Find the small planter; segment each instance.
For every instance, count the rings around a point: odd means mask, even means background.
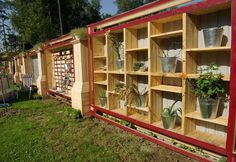
[[[117,69],[119,70],[123,70],[124,64],[124,60],[119,59],[116,61]]]
[[[136,98],[136,106],[139,107],[145,107],[146,106],[147,96],[148,95],[138,95]]]
[[[161,115],[163,126],[165,129],[173,129],[175,127],[176,117],[177,116],[169,116]]]
[[[175,73],[176,69],[177,59],[177,57],[161,57],[160,60],[161,58],[162,72],[165,73]]]
[[[125,100],[120,100],[120,107],[121,109],[125,109]]]
[[[107,98],[105,97],[99,97],[99,99],[101,107],[106,107]]]
[[[223,28],[219,28],[215,27],[216,28],[203,29],[203,33],[204,37],[205,47],[217,47],[221,46],[222,39],[223,35]]]
[[[201,114],[202,118],[206,118],[215,119],[217,116],[220,100],[220,99],[217,100],[209,98],[199,98],[199,102]]]

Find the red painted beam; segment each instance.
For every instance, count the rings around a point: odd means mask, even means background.
[[[72,39],[70,39],[56,44],[50,45],[52,46],[49,45],[44,48],[46,50],[53,50],[58,48],[65,47],[73,44],[71,42]]]
[[[228,124],[227,145],[227,151],[229,155],[229,159],[230,158],[233,160],[231,161],[236,161],[235,155],[233,153],[235,145],[235,132],[236,106],[236,0],[232,0],[231,5],[232,6],[231,11],[231,17],[232,33],[231,52],[231,61],[230,63],[231,67],[230,86],[230,104]]]
[[[67,96],[63,94],[50,90],[48,90],[49,95],[50,94],[54,94],[61,97],[66,99],[71,100],[71,97],[69,96]]]

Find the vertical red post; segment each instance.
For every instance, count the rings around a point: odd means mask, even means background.
[[[236,120],[235,121],[236,115],[236,0],[232,0],[231,3],[231,17],[232,33],[231,52],[231,67],[230,86],[230,105],[228,125],[228,130],[226,147],[228,156],[228,161],[231,161],[236,162],[236,158],[234,154],[233,154],[235,142],[234,137],[235,128],[235,124]]]

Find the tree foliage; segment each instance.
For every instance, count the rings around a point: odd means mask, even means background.
[[[13,27],[19,34],[21,38],[21,42],[23,43],[22,49],[26,50],[30,48],[35,44],[46,41],[61,35],[60,28],[60,22],[58,6],[58,0],[8,0],[8,8],[10,11],[10,19],[12,23]],[[69,33],[72,29],[80,27],[85,27],[87,24],[101,20],[100,10],[101,6],[100,4],[100,0],[60,0],[61,15],[63,34]]]
[[[118,10],[117,13],[120,13],[131,10],[132,9],[136,8],[145,4],[148,3],[155,1],[158,1],[156,0],[115,0],[115,2],[114,2],[117,6]]]

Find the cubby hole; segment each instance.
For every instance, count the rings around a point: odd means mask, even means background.
[[[128,73],[131,72],[146,72],[147,74],[148,70],[148,55],[147,51],[129,51],[131,52],[126,52],[126,70]],[[139,67],[138,64],[142,64],[142,67],[141,68],[137,68]]]
[[[151,36],[156,35],[156,36],[166,33],[168,33],[182,30],[183,29],[182,20],[182,14],[178,14],[180,15],[176,15],[168,17],[161,19],[156,20],[152,22],[151,23]]]
[[[156,126],[159,127],[163,128],[163,122],[162,124],[161,114],[164,108],[168,108],[173,105],[173,108],[174,110],[180,108],[181,108],[182,111],[182,94],[173,93],[171,92],[167,92],[156,90],[151,90],[151,110],[150,108],[151,116],[151,123]],[[175,126],[171,131],[177,132],[178,133],[182,133],[182,125],[181,127],[182,120],[183,118],[181,113],[179,112],[178,111],[179,117],[176,118]]]
[[[94,87],[94,101],[96,106],[102,107],[107,109],[108,105],[107,104],[107,100],[106,98],[106,102],[105,106],[101,106],[100,100],[98,99],[100,99],[100,95],[105,92],[107,97],[107,87],[108,86],[104,85],[95,84]]]
[[[147,28],[147,24],[145,24],[147,23],[143,24],[129,28],[125,30],[126,32],[125,31],[126,37],[126,42],[127,42],[126,46],[126,50],[137,49],[143,48],[147,48],[148,46],[148,39]]]
[[[203,29],[206,29],[218,27],[222,27],[223,29],[223,36],[222,40],[221,47],[230,47],[231,45],[231,11],[230,9],[226,9],[224,10],[219,11],[212,13],[205,14],[203,15],[194,15],[188,14],[187,17],[187,28],[186,28],[188,35],[186,38],[187,49],[196,48],[205,48],[204,38],[203,33]]]
[[[123,84],[123,85],[125,84],[124,79],[124,75],[122,74],[109,74],[108,79],[108,91],[111,92],[115,92],[115,89],[118,84]]]
[[[107,71],[106,59],[98,58],[100,59],[94,59],[94,71]]]
[[[107,43],[109,48],[108,49],[108,70],[110,71],[114,71],[118,70],[117,66],[117,62],[118,58],[117,53],[116,53],[111,40],[108,39],[108,43]],[[119,49],[120,59],[123,60],[124,60],[124,35],[123,30],[109,33],[110,34],[115,37],[115,38],[118,42],[120,44]]]
[[[94,74],[94,82],[98,84],[100,82],[106,82],[107,80],[107,74]]]
[[[109,109],[114,112],[124,115],[126,115],[125,101],[121,99],[120,98],[118,94],[110,93],[109,94],[109,99],[108,97],[109,103]]]
[[[182,35],[180,36],[163,39],[153,38],[150,40],[151,48],[151,59],[150,57],[151,73],[154,74],[158,74],[163,73],[162,67],[161,58],[166,56],[171,57],[177,57],[177,61],[176,66],[175,73],[181,73],[182,71]]]
[[[94,37],[93,40],[93,50],[94,58],[101,56],[106,56],[106,37],[104,36],[97,36],[99,37]]]

